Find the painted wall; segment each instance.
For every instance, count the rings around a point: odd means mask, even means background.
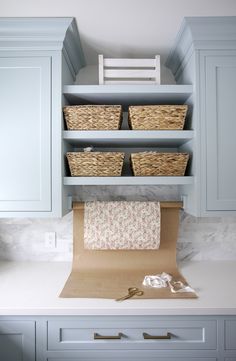
[[[0,16],[7,17],[26,16],[71,16],[76,17],[81,37],[83,47],[88,64],[97,64],[97,55],[101,53],[107,56],[122,57],[122,56],[135,57],[153,56],[157,53],[161,55],[163,64],[171,46],[178,31],[182,20],[184,16],[231,16],[236,15],[236,0],[49,0],[22,0],[18,2],[15,0],[0,0]]]
[[[138,0],[54,0],[46,1],[22,0],[18,3],[14,0],[0,0],[0,16],[9,17],[24,16],[71,16],[76,17],[87,64],[91,66],[93,77],[96,78],[96,69],[92,66],[97,63],[97,56],[100,52],[106,56],[117,57],[142,57],[160,54],[162,63],[164,63],[184,16],[229,16],[236,15],[236,0],[228,0]],[[72,213],[61,219],[0,219],[0,260],[51,260],[55,261],[70,260],[72,256]],[[198,219],[181,212],[181,219],[178,246],[178,260],[192,259],[196,260],[205,259],[215,259],[236,260],[236,217],[220,218],[203,218]],[[44,247],[44,233],[54,230],[57,234],[57,248],[53,251]],[[116,190],[117,199],[127,199],[138,190],[130,188],[125,190],[119,186]],[[155,199],[155,188],[150,187],[148,190],[142,187],[139,191],[142,199]],[[114,191],[92,189],[93,196],[98,197],[104,192],[114,200]],[[166,84],[174,81],[168,72],[164,75]],[[176,194],[171,186],[168,190],[168,195],[173,194],[173,200]],[[84,189],[85,196],[91,193],[91,189]],[[82,82],[86,83],[86,75],[81,74]]]

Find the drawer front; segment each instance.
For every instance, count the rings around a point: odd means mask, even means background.
[[[134,349],[181,350],[181,349],[188,350],[211,350],[216,349],[217,340],[216,337],[216,320],[187,320],[183,321],[179,320],[174,320],[138,321],[140,320],[126,322],[118,319],[109,321],[104,318],[99,320],[83,319],[76,321],[48,321],[48,350],[62,350],[99,349],[112,349],[119,348],[122,344],[122,349]],[[93,336],[97,334],[97,339]]]
[[[226,320],[225,323],[225,349],[228,350],[236,350],[236,320]]]

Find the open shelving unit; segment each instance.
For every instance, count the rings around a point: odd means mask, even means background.
[[[76,131],[66,130],[63,131],[63,139],[66,144],[66,149],[70,150],[83,148],[91,145],[102,150],[117,150],[129,153],[133,150],[146,150],[165,149],[166,152],[169,149],[176,151],[181,150],[185,151],[185,145],[192,141],[194,137],[194,130],[162,130],[158,131],[146,130],[141,130],[137,131],[128,129],[127,118],[127,109],[129,105],[158,104],[184,104],[191,97],[193,90],[192,85],[66,85],[63,90],[65,104],[77,105],[84,104],[121,104],[124,112],[124,122],[121,130]],[[87,185],[173,185],[188,185],[194,183],[194,177],[191,175],[175,177],[138,177],[132,176],[130,170],[126,171],[119,177],[78,177],[64,176],[64,185],[68,186]],[[125,161],[127,169],[128,158],[128,154]]]

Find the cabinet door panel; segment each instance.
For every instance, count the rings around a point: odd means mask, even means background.
[[[229,320],[225,321],[225,349],[228,350],[236,350],[236,320]]]
[[[0,360],[9,361],[31,361],[35,360],[35,323],[32,321],[0,321]]]
[[[236,150],[236,143],[235,139],[236,129],[235,106],[236,82],[236,56],[220,56],[206,56],[206,145],[206,153],[207,195],[207,210],[236,210],[236,164],[235,160]]]
[[[0,107],[1,111],[0,126],[0,162],[1,166],[0,189],[0,211],[51,211],[51,205],[51,116],[50,112],[51,90],[51,57],[12,57],[12,58],[0,58]]]

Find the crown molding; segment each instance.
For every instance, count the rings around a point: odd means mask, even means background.
[[[167,60],[165,65],[172,70],[174,76],[192,47],[194,50],[213,49],[236,49],[236,16],[228,17],[186,17],[183,21]]]
[[[56,50],[64,52],[67,62],[70,62],[70,67],[76,75],[81,67],[85,65],[84,57],[77,26],[75,19],[72,17],[39,18],[39,17],[34,18],[0,18],[0,49],[9,51],[24,50]]]

